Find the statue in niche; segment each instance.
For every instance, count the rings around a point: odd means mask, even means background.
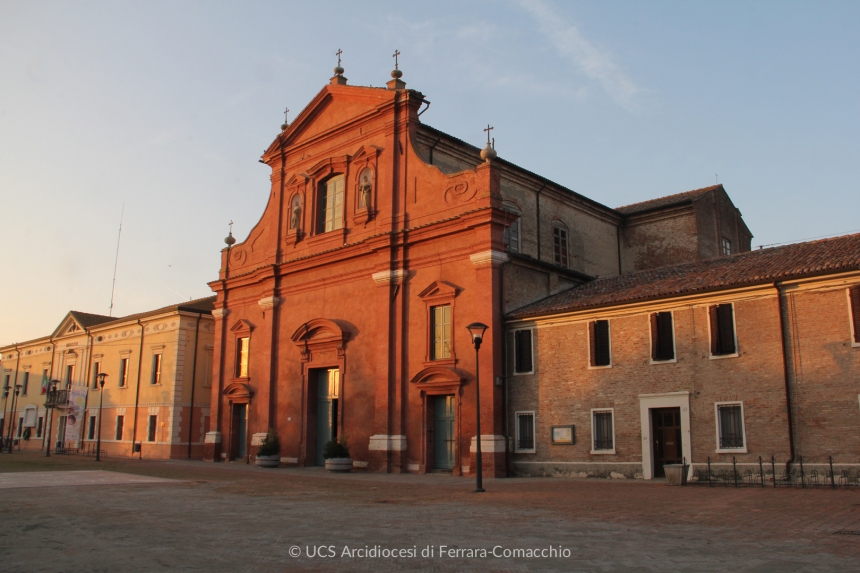
[[[370,168],[365,168],[362,172],[359,179],[359,208],[367,208],[369,211],[371,204],[372,182],[372,172]]]
[[[300,197],[296,196],[292,202],[291,209],[290,230],[298,230],[301,219],[301,202]]]

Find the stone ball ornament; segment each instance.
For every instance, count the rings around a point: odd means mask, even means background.
[[[494,148],[488,143],[486,147],[480,151],[480,156],[483,160],[487,162],[491,161],[497,157],[498,155]]]

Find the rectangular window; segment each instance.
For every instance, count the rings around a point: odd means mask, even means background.
[[[593,440],[592,449],[593,453],[614,453],[615,448],[614,443],[614,433],[613,410],[592,410],[592,434]]]
[[[23,417],[19,417],[18,419],[17,432],[16,436],[19,438],[22,436],[24,419]]]
[[[521,452],[535,452],[534,412],[516,412],[516,451]]]
[[[149,415],[148,432],[148,438],[147,438],[149,442],[156,442],[157,422],[157,415]]]
[[[717,404],[718,442],[718,450],[733,449],[745,449],[743,421],[743,412],[741,403],[735,403],[733,404]]]
[[[529,328],[524,330],[518,330],[514,332],[515,350],[515,373],[521,374],[533,372],[533,357],[532,332]]]
[[[66,377],[65,381],[70,384],[73,380],[74,372],[74,365],[67,365],[66,370]]]
[[[29,378],[30,374],[29,371],[25,371],[23,375],[21,395],[26,396],[28,392],[29,382]]]
[[[849,289],[849,298],[851,317],[851,321],[853,337],[853,343],[856,345],[860,344],[860,286],[856,286]]]
[[[732,355],[736,353],[734,313],[732,304],[721,304],[709,307],[710,336],[711,346],[711,356],[717,356]]]
[[[158,353],[153,355],[152,360],[152,366],[151,377],[150,384],[155,385],[160,384],[162,360],[162,353]]]
[[[610,366],[611,362],[609,320],[598,320],[590,323],[590,363],[592,367],[603,367]]]
[[[651,348],[653,361],[665,361],[674,360],[675,356],[672,312],[661,312],[652,314],[650,318],[651,324]]]
[[[42,437],[42,433],[44,421],[44,417],[39,417],[37,421],[36,431],[36,435],[37,439]]]
[[[730,240],[726,238],[722,238],[721,243],[721,252],[723,256],[731,255],[732,251],[732,244]]]
[[[553,246],[554,260],[555,264],[568,268],[568,243],[567,230],[557,226],[553,226]]]
[[[124,422],[124,416],[120,415],[119,414],[116,418],[115,439],[120,442],[123,438]]]
[[[320,190],[319,209],[319,216],[320,218],[318,232],[328,232],[342,228],[343,222],[344,182],[344,176],[342,175],[330,179],[323,184]]]
[[[242,337],[237,339],[236,371],[236,377],[241,378],[247,378],[249,370],[249,337]]]
[[[91,440],[95,439],[96,425],[96,416],[90,415],[89,418],[88,423],[87,440]]]
[[[451,341],[451,306],[449,305],[431,307],[431,330],[433,338],[433,343],[431,347],[431,359],[435,360],[451,358],[452,354]]]
[[[129,358],[120,358],[120,366],[118,380],[118,386],[122,388],[127,386],[128,374]]]
[[[94,362],[93,366],[92,387],[94,389],[99,389],[98,381],[98,377],[101,372],[101,362]]]
[[[521,221],[518,217],[510,226],[505,229],[504,234],[504,239],[509,251],[517,253],[520,252],[520,227]]]

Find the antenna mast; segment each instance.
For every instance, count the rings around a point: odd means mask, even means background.
[[[115,259],[115,265],[113,277],[110,306],[109,309],[109,316],[113,317],[112,316],[112,312],[114,305],[114,296],[116,277],[118,262],[118,258],[120,243],[122,227],[122,223],[124,215],[124,202],[123,202],[121,214],[116,252]]]

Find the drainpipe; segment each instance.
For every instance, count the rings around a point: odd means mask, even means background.
[[[795,450],[793,434],[792,407],[790,389],[790,380],[788,366],[785,316],[787,312],[783,302],[783,293],[776,281],[773,285],[777,292],[780,321],[780,329],[785,391],[787,411],[787,425],[790,457],[786,462],[786,474],[790,471],[791,464],[795,462]]]
[[[440,137],[430,146],[429,153],[429,164],[433,166],[433,152],[435,148],[440,142],[442,138]],[[429,106],[429,101],[428,103],[428,108]]]
[[[137,373],[137,379],[133,425],[133,436],[131,453],[133,456],[134,450],[134,445],[136,442],[136,434],[138,419],[139,394],[141,377],[143,344],[144,340],[144,326],[139,318],[137,322],[141,329],[140,334],[139,359]],[[142,456],[142,446],[141,448],[141,458]]]
[[[92,364],[93,344],[93,337],[89,329],[84,329],[89,338],[88,343],[87,366],[84,381],[88,391],[85,396],[85,402],[82,423],[82,431],[79,437],[79,442],[78,446],[79,450],[83,446],[84,436],[88,429],[87,422],[87,410],[90,385],[90,377]],[[98,423],[101,424],[101,419],[99,418]]]
[[[199,324],[203,314],[198,314],[195,330],[193,362],[192,371],[190,408],[189,421],[189,437],[187,459],[191,458],[193,423],[193,415],[196,378],[197,360],[199,336]]]
[[[540,195],[543,190],[546,186],[544,183],[541,188],[536,193],[536,218],[537,226],[536,224],[537,240],[537,260],[541,262],[541,235],[540,200]]]
[[[508,367],[506,350],[507,346],[507,332],[504,323],[505,306],[504,293],[504,276],[503,269],[507,263],[502,263],[499,268],[500,298],[500,306],[502,329],[502,341],[501,352],[503,380],[503,391],[502,395],[503,405],[502,411],[503,415],[503,436],[505,439],[505,463],[506,477],[510,477],[510,455],[508,405]]]

